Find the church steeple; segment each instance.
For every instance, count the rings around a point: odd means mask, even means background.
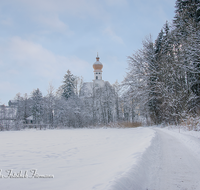
[[[98,51],[97,54],[96,61],[99,61],[100,58],[98,56]]]
[[[102,80],[102,72],[103,64],[98,60],[100,59],[98,55],[98,51],[97,53],[96,61],[93,65],[94,71],[94,80]]]

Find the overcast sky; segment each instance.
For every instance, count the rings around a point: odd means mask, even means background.
[[[127,63],[127,57],[142,46],[142,40],[150,34],[151,34],[154,40],[166,21],[167,20],[171,22],[174,15],[175,0],[77,0],[0,0],[0,104],[7,104],[10,99],[13,99],[19,91],[23,96],[26,93],[30,94],[34,89],[39,88],[45,96],[50,82],[57,89],[62,83],[63,77],[68,69],[76,76],[82,76],[85,82],[89,82],[94,79],[92,66],[96,59],[97,51],[103,66],[103,80],[108,81],[112,84],[117,80],[121,82],[126,73]]]

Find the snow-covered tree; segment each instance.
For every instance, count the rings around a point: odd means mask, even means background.
[[[50,85],[49,83],[49,87],[47,91],[48,92],[46,96],[44,98],[44,112],[43,121],[47,124],[52,128],[54,127],[54,115],[55,105],[55,101],[54,88],[51,83]]]
[[[32,92],[31,95],[31,106],[33,118],[34,123],[37,124],[41,124],[43,117],[43,98],[42,93],[39,89],[38,87],[37,89]]]
[[[120,93],[121,87],[119,83],[118,82],[117,80],[113,85],[114,95],[114,103],[115,107],[114,105],[115,109],[114,118],[114,122],[120,122],[118,121],[122,120],[122,118],[120,112],[120,98],[121,94]]]
[[[66,101],[70,96],[74,96],[75,95],[75,91],[76,85],[75,86],[76,77],[71,73],[72,72],[68,70],[66,74],[64,76],[63,84],[61,88],[62,88],[62,96],[65,97]]]

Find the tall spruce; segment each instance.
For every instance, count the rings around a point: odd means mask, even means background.
[[[75,86],[76,88],[75,84],[76,78],[71,72],[71,71],[68,70],[66,74],[65,73],[62,87],[62,91],[63,89],[62,95],[66,100],[70,97],[75,95]]]
[[[149,53],[146,55],[146,59],[148,64],[149,82],[148,81],[149,91],[149,106],[150,116],[153,121],[157,124],[161,123],[162,118],[161,107],[161,97],[160,84],[161,80],[159,79],[161,78],[160,73],[161,68],[160,67],[162,55],[163,32],[163,30],[162,29],[154,45],[153,42],[151,42],[149,41],[146,47],[146,51]]]
[[[189,101],[188,102],[188,108],[189,112],[195,113],[199,112],[200,100],[199,102],[200,96],[200,52],[199,48],[200,36],[199,30],[200,30],[200,0],[176,0],[176,14],[173,21],[175,28],[176,40],[180,54],[180,64],[182,64],[185,69],[186,75],[187,86],[188,88],[187,92]]]

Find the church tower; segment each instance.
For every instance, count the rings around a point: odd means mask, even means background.
[[[102,80],[102,72],[103,64],[99,61],[100,57],[99,59],[98,54],[97,52],[96,62],[93,64],[94,72],[94,81],[97,81]]]
[[[94,89],[103,88],[105,85],[106,84],[110,85],[111,84],[107,81],[102,80],[102,72],[103,64],[98,60],[100,59],[98,55],[98,52],[97,54],[96,61],[93,65],[94,73],[94,78],[93,82],[84,82],[81,88],[80,96],[91,97],[91,95],[95,92],[93,91]]]

